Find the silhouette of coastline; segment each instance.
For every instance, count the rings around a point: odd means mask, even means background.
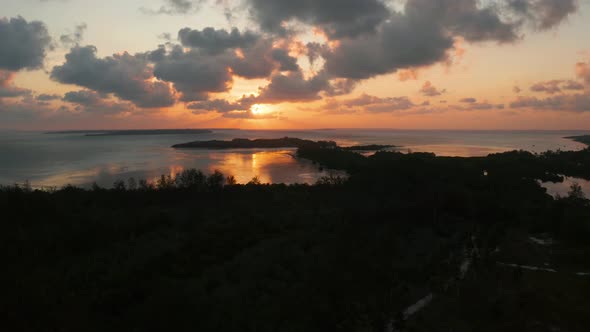
[[[213,132],[211,130],[199,129],[155,129],[153,130],[80,130],[64,131],[48,132],[45,134],[82,134],[86,136],[136,136],[159,135],[178,135],[201,134],[208,134]]]
[[[583,135],[581,136],[575,136],[565,137],[566,139],[570,139],[590,146],[590,135]]]
[[[274,139],[253,139],[255,140],[237,138],[230,141],[210,140],[212,141],[198,141],[174,145],[171,147],[178,149],[248,149],[271,148],[312,148],[335,149],[340,149],[352,151],[376,151],[396,147],[392,145],[365,145],[346,147],[339,147],[334,141],[314,141],[296,138],[285,137]]]

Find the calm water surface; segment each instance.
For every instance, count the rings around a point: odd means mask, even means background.
[[[399,130],[321,130],[287,131],[215,130],[210,134],[139,136],[86,136],[82,134],[47,134],[40,132],[0,132],[0,184],[21,183],[28,179],[34,186],[61,186],[67,184],[86,186],[94,181],[103,186],[110,186],[116,180],[130,177],[152,179],[162,174],[175,174],[187,168],[196,168],[208,172],[219,170],[228,175],[234,175],[242,184],[257,176],[265,183],[314,183],[320,176],[329,175],[330,171],[321,171],[309,161],[295,159],[295,149],[225,150],[176,150],[169,147],[174,144],[198,140],[245,138],[276,138],[288,136],[314,140],[333,140],[342,146],[362,144],[389,144],[399,146],[401,151],[432,152],[442,156],[481,156],[516,149],[522,149],[537,152],[560,149],[565,150],[580,150],[585,146],[562,137],[586,134],[590,132],[570,131],[421,131]]]

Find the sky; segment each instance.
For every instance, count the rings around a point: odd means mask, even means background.
[[[590,129],[590,0],[173,0],[100,0],[0,0],[0,130],[179,128],[307,129],[321,128],[474,129]]]

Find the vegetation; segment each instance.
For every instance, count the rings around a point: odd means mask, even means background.
[[[552,331],[588,331],[590,312],[590,280],[578,272],[590,272],[590,203],[576,186],[568,197],[553,198],[538,184],[539,179],[560,180],[563,175],[589,178],[590,149],[577,152],[554,152],[538,155],[520,151],[498,154],[483,158],[443,158],[427,153],[407,154],[380,151],[368,158],[327,143],[305,144],[298,149],[298,157],[311,159],[321,166],[348,171],[349,178],[324,177],[315,185],[262,184],[256,178],[244,186],[218,172],[208,176],[197,170],[187,170],[175,177],[163,176],[154,183],[134,179],[116,182],[113,187],[85,190],[69,186],[53,192],[36,191],[27,186],[1,187],[0,253],[5,271],[1,274],[0,325],[7,331],[383,331],[394,329],[412,331]],[[404,310],[428,294],[435,294],[429,306],[411,316],[404,317]],[[528,237],[542,235],[555,241],[550,247],[536,245]],[[552,268],[558,272],[529,271],[519,267],[530,265]]]
[[[199,141],[174,145],[173,148],[196,148],[219,149],[245,149],[268,148],[294,148],[309,147],[307,146],[318,148],[336,148],[337,146],[335,142],[320,141],[319,142],[294,138],[285,137],[278,139],[257,139],[253,140],[245,139],[234,139],[230,141],[221,141],[217,140],[207,141]]]
[[[583,135],[581,136],[577,136],[567,137],[565,138],[571,139],[578,142],[588,145],[590,145],[590,135]]]
[[[389,149],[396,147],[393,145],[378,145],[374,144],[372,145],[361,145],[345,147],[342,147],[343,150],[354,151],[377,151]]]

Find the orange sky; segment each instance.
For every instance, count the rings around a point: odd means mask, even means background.
[[[590,129],[590,39],[586,37],[590,28],[590,3],[574,1],[578,6],[549,28],[532,27],[535,21],[517,29],[518,37],[507,40],[487,36],[499,30],[487,31],[485,37],[472,37],[475,33],[467,27],[460,31],[446,31],[442,37],[452,38],[453,44],[444,49],[444,54],[423,66],[418,59],[404,59],[405,65],[392,66],[362,77],[346,77],[333,66],[337,62],[331,58],[347,45],[374,45],[375,61],[392,62],[387,58],[412,47],[429,47],[433,45],[392,34],[381,42],[400,44],[390,51],[378,49],[382,44],[369,44],[373,34],[385,34],[391,21],[409,13],[404,4],[387,5],[393,16],[365,35],[341,36],[329,29],[340,29],[343,23],[322,18],[319,13],[294,14],[283,26],[295,29],[289,37],[279,36],[261,24],[263,16],[252,17],[247,14],[258,13],[256,8],[248,10],[212,2],[179,15],[155,13],[158,8],[171,5],[166,0],[134,1],[117,6],[115,1],[105,1],[100,10],[85,10],[85,1],[27,3],[1,0],[5,17],[1,24],[12,27],[10,19],[21,16],[29,24],[42,21],[52,42],[46,45],[42,66],[27,64],[17,68],[0,54],[0,72],[10,73],[10,78],[0,82],[0,129],[197,128],[246,128],[269,129],[315,128],[481,129]],[[245,41],[247,31],[252,31],[261,40],[272,41],[263,55],[240,45],[224,53],[204,49],[177,39],[179,30],[187,27],[199,37],[206,27],[227,31],[235,26]],[[77,47],[82,48],[94,45],[96,72],[73,75],[70,71],[82,67],[65,58]],[[264,75],[241,74],[243,53],[249,61],[264,55],[273,69]],[[225,71],[223,61],[227,61],[230,79],[224,88],[203,88]],[[163,106],[152,106],[151,90],[164,89],[172,101]],[[155,50],[165,42],[165,60],[146,60],[142,54]],[[322,55],[316,63],[310,65],[311,41],[323,45]],[[117,85],[116,75],[126,75],[127,66],[146,66],[140,69],[130,69],[129,77],[121,78],[139,86]],[[297,69],[286,69],[287,63],[274,56],[277,49],[296,62]],[[132,58],[116,64],[103,83],[102,71],[126,53]],[[173,67],[175,45],[180,47],[186,67]],[[213,47],[207,38],[196,40],[213,48],[232,40],[213,40]],[[0,42],[9,44],[11,35],[0,33]],[[183,76],[182,69],[191,70],[200,65],[189,78]],[[235,15],[228,21],[223,13],[228,7]],[[274,80],[289,80],[280,90]],[[345,80],[354,88],[341,90]],[[83,101],[80,94],[67,96],[69,92],[85,92]],[[370,59],[359,67],[372,67]],[[210,73],[219,64],[221,73]],[[55,67],[65,68],[62,74],[56,72]],[[71,42],[65,42],[63,36],[71,37]],[[41,95],[53,96],[42,101]],[[451,5],[460,1],[445,0]]]

